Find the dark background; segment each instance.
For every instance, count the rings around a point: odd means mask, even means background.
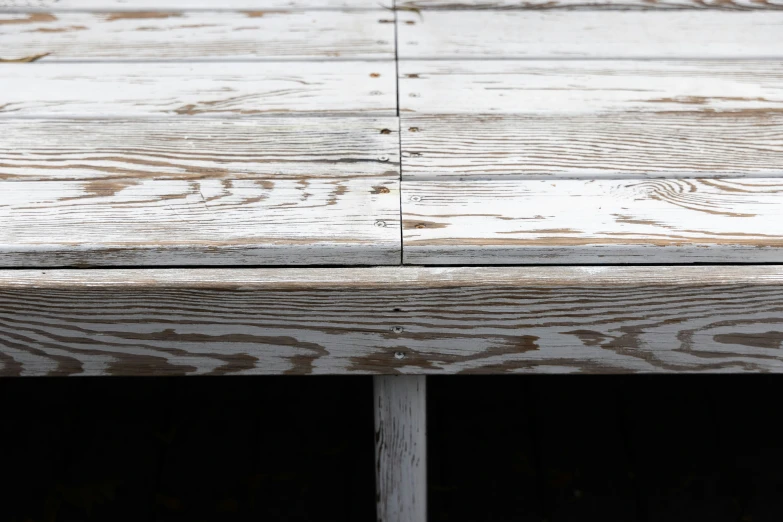
[[[0,521],[257,521],[261,520],[366,522],[375,518],[372,385],[371,377],[325,377],[117,378],[0,378],[0,474]],[[549,376],[429,377],[428,382],[430,521],[716,521],[755,522],[783,520],[783,446],[778,405],[783,377],[775,376]]]

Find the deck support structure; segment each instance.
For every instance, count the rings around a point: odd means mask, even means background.
[[[378,522],[425,522],[427,510],[426,465],[426,376],[374,376],[374,396],[376,447],[376,464],[377,518]]]

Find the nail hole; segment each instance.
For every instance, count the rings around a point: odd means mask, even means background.
[[[394,308],[393,311],[396,312],[400,312],[403,311],[399,308]]]
[[[384,135],[391,134],[392,131],[389,129],[385,128],[380,131],[381,134],[386,134]]]
[[[411,20],[407,21],[404,22],[408,25],[415,25],[416,22]]]
[[[372,73],[371,72],[370,77],[375,78],[377,78],[381,76],[379,73]]]
[[[376,227],[386,227],[387,225],[385,221],[379,220],[380,221],[376,221],[375,224]]]
[[[411,127],[407,130],[409,130],[409,132],[418,132],[421,130],[417,127]]]
[[[422,229],[426,228],[426,225],[420,223],[415,226],[416,229]]]

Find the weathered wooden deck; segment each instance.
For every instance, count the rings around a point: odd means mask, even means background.
[[[420,0],[383,6],[366,0],[41,0],[0,2],[0,212],[0,375],[409,374],[406,378],[376,378],[382,520],[424,520],[424,374],[468,373],[783,372],[783,2],[769,1],[620,1]]]

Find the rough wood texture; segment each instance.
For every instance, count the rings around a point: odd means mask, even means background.
[[[288,179],[377,177],[394,178],[399,176],[398,120],[392,117],[372,118],[324,117],[274,117],[239,120],[226,120],[195,118],[182,119],[42,120],[32,119],[0,120],[0,179],[31,181],[55,180],[174,179]]]
[[[427,518],[426,381],[425,376],[374,376],[376,448],[377,521],[382,522],[426,522]]]
[[[399,12],[398,47],[400,58],[644,58],[780,58],[783,54],[783,12],[661,11],[638,12],[634,11],[436,11],[420,13],[407,11]]]
[[[382,11],[255,11],[218,11],[172,12],[156,11],[144,12],[0,13],[0,57],[7,59],[46,54],[42,61],[76,61],[80,60],[127,61],[193,60],[324,59],[334,58],[365,59],[371,58],[394,59],[394,17]]]
[[[561,179],[719,177],[723,176],[770,177],[783,176],[783,112],[746,111],[721,113],[701,112],[579,115],[411,115],[403,117],[401,134],[405,179]]]
[[[369,178],[348,179],[250,180],[210,179],[195,181],[122,180],[73,182],[69,181],[30,182],[18,181],[0,182],[2,201],[0,207],[0,267],[133,265],[152,266],[179,265],[255,265],[398,264],[400,260],[399,200],[399,179]]]
[[[430,182],[404,181],[403,187],[404,262],[416,264],[534,264],[724,262],[783,262],[783,179],[652,179],[648,180],[566,180],[454,182]]]
[[[724,10],[747,9],[783,9],[783,3],[779,0],[554,0],[404,0],[397,3],[401,7],[413,7],[421,9],[480,9],[495,10],[518,9],[542,9],[547,10],[562,9],[585,10],[645,10],[668,9],[717,9]]]
[[[351,9],[380,9],[380,5],[364,0],[265,0],[261,2],[257,0],[4,0],[0,6],[0,12],[6,11],[15,12],[34,12],[42,10],[69,11],[150,11],[197,10],[256,10],[261,9],[265,12],[272,10],[313,10],[350,8]]]
[[[104,117],[182,115],[221,116],[256,116],[281,113],[391,115],[396,115],[396,92],[395,65],[392,61],[372,62],[316,63],[312,62],[156,64],[146,63],[102,63],[80,64],[59,63],[9,64],[0,65],[3,87],[0,93],[0,117],[40,117],[44,118],[78,116]]]
[[[439,373],[692,372],[783,372],[783,268],[778,266],[712,267],[603,267],[431,268],[397,267],[364,269],[90,270],[0,270],[0,375],[126,375],[234,373],[243,374]]]
[[[400,61],[400,114],[413,112],[432,114],[466,113],[543,114],[555,116],[607,112],[710,112],[743,111],[747,113],[783,111],[783,61],[641,61],[611,60],[550,60],[546,61]]]

